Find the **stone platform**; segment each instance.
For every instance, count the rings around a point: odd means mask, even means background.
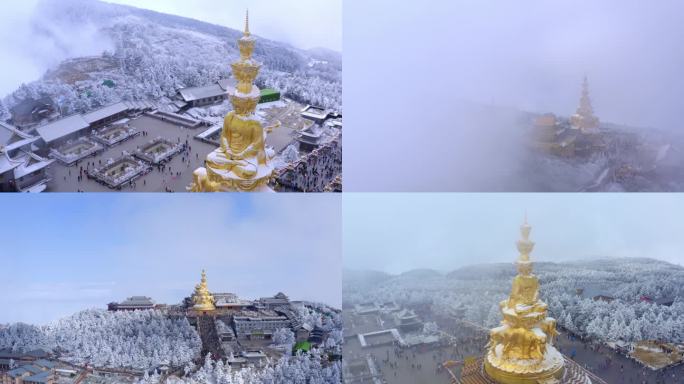
[[[565,360],[565,369],[562,377],[553,384],[605,384],[607,383],[594,375],[589,373],[572,360],[564,356]],[[488,377],[484,370],[484,356],[473,361],[464,363],[460,380],[462,384],[498,384],[497,382]]]

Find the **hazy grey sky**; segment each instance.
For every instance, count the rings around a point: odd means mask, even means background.
[[[18,321],[43,323],[88,308],[105,308],[107,303],[135,295],[148,295],[160,303],[177,303],[191,294],[203,268],[207,270],[209,288],[215,292],[233,292],[248,300],[285,291],[292,299],[319,301],[339,307],[341,300],[341,196],[328,195],[266,194],[260,195],[68,194],[47,196],[9,195],[0,200],[0,208],[7,218],[0,231],[3,235],[2,262],[0,277],[0,323]]]
[[[571,115],[578,105],[582,77],[588,74],[592,99],[597,114],[603,121],[682,131],[681,107],[684,96],[684,51],[681,47],[684,40],[684,2],[676,0],[647,1],[633,0],[530,0],[510,1],[506,0],[408,1],[375,0],[371,1],[347,1],[344,5],[344,76],[345,138],[345,188],[352,191],[463,190],[452,186],[459,178],[470,178],[471,168],[477,167],[483,173],[495,172],[502,162],[491,148],[506,151],[517,145],[512,120],[494,132],[460,110],[458,105],[462,99],[532,111]]]
[[[293,1],[271,0],[166,0],[106,0],[106,2],[123,4],[196,19],[241,30],[244,23],[245,10],[249,7],[251,15],[250,23],[252,31],[256,34],[273,40],[286,42],[303,49],[323,47],[339,51],[342,49],[342,0],[301,0]]]
[[[445,271],[450,271],[464,265],[498,262],[513,262],[518,254],[514,243],[519,237],[519,227],[526,211],[533,228],[531,238],[537,243],[531,258],[541,261],[564,261],[598,257],[649,257],[684,265],[684,219],[684,195],[678,194],[428,194],[424,193],[402,194],[345,194],[343,200],[343,231],[344,267],[356,269],[371,269],[397,273],[417,268],[430,268]]]

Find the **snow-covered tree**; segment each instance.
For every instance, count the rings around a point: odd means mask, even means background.
[[[295,342],[295,335],[293,331],[288,328],[280,328],[275,331],[274,332],[272,337],[275,344],[278,345],[286,346],[291,349]]]

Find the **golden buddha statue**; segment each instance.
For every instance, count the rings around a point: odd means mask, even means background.
[[[215,310],[214,302],[214,298],[210,293],[207,286],[207,281],[206,274],[204,270],[202,270],[201,281],[200,283],[196,285],[192,296],[193,305],[193,309],[201,311],[208,311]]]
[[[220,139],[220,147],[208,155],[204,167],[194,171],[194,181],[189,190],[196,192],[241,191],[270,190],[267,185],[273,173],[273,168],[269,163],[273,155],[268,152],[265,146],[266,131],[254,113],[261,96],[260,91],[253,83],[259,72],[261,64],[252,59],[256,39],[249,32],[249,14],[247,13],[244,35],[238,40],[240,59],[231,65],[233,75],[238,81],[235,91],[229,97],[234,110],[225,117]]]
[[[507,384],[528,384],[543,382],[552,382],[563,374],[564,362],[562,355],[552,346],[556,333],[556,320],[547,316],[547,305],[539,299],[539,283],[537,278],[532,272],[532,263],[529,256],[534,247],[534,243],[528,239],[532,228],[526,221],[521,227],[521,239],[517,241],[517,248],[520,253],[517,263],[518,275],[514,278],[511,292],[509,298],[499,303],[503,318],[500,326],[490,330],[490,338],[484,362],[485,373],[497,382]]]
[[[599,119],[595,116],[589,95],[589,89],[587,77],[585,75],[582,86],[582,92],[579,105],[575,114],[570,118],[571,126],[576,129],[578,129],[583,133],[597,133],[599,128]]]

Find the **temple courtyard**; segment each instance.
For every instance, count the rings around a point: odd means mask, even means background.
[[[48,185],[48,191],[63,192],[107,192],[115,190],[145,192],[185,191],[186,187],[192,182],[192,172],[202,165],[207,154],[216,147],[193,138],[206,127],[193,129],[185,128],[174,123],[143,115],[129,122],[130,126],[134,128],[140,133],[110,147],[106,147],[104,151],[80,160],[72,166],[68,166],[60,162],[53,164],[50,170],[53,179]],[[162,138],[164,142],[174,144],[187,145],[186,150],[181,153],[175,153],[162,167],[146,161],[147,170],[119,186],[113,186],[100,182],[94,177],[88,178],[85,174],[89,171],[94,172],[107,166],[110,159],[115,163],[127,154],[134,155],[138,150],[143,151],[152,147],[160,148],[151,143],[158,138]]]
[[[49,169],[50,180],[47,190],[53,192],[109,192],[114,191],[133,192],[184,192],[192,182],[194,169],[204,166],[205,157],[218,146],[222,123],[222,116],[204,116],[204,120],[214,125],[192,126],[181,121],[175,121],[171,117],[159,118],[143,115],[125,120],[125,125],[116,124],[99,129],[92,135],[83,136],[52,150],[52,157],[59,159]],[[268,127],[280,123],[267,137],[267,144],[278,153],[295,141],[295,132],[311,124],[300,116],[301,105],[288,99],[259,106],[257,112]],[[203,109],[208,111],[226,105],[219,105]]]
[[[434,316],[423,310],[420,314],[425,321],[435,321],[448,341],[444,344],[427,347],[401,347],[390,342],[379,345],[370,345],[362,347],[356,335],[360,333],[368,333],[392,327],[384,321],[382,316],[376,314],[362,315],[353,314],[345,311],[345,331],[346,341],[344,353],[348,371],[359,377],[364,376],[369,384],[373,378],[389,384],[431,384],[450,383],[451,377],[446,370],[437,366],[446,361],[455,361],[450,370],[457,377],[461,377],[461,368],[465,358],[482,356],[487,339],[487,330],[466,322]],[[645,367],[633,360],[607,347],[584,341],[569,334],[564,330],[559,330],[560,334],[556,339],[556,346],[560,352],[573,360],[579,365],[609,384],[642,383],[654,384],[665,383],[684,383],[684,364],[655,371]],[[349,383],[361,383],[354,378],[344,382]]]

